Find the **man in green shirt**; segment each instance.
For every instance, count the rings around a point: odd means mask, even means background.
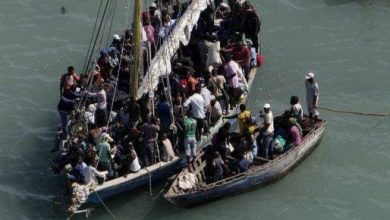
[[[96,146],[96,147],[98,154],[99,159],[97,160],[99,161],[98,166],[99,169],[104,171],[108,171],[109,178],[110,177],[114,177],[114,173],[111,164],[111,148],[109,142],[113,142],[113,140],[107,133],[103,133],[101,136],[100,140]]]
[[[197,123],[196,119],[195,119],[188,113],[187,112],[187,116],[184,117],[183,125],[184,135],[184,145],[187,158],[187,162],[190,163],[196,155],[197,149],[196,131]]]

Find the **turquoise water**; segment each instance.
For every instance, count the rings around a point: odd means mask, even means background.
[[[83,64],[93,26],[98,5],[93,0],[75,1],[53,0],[1,0],[0,5],[0,141],[0,207],[1,219],[66,219],[64,208],[52,201],[63,189],[63,179],[48,172],[50,154],[58,118],[56,107],[59,97],[58,80],[69,64],[80,70]],[[265,0],[253,2],[262,16],[262,40],[265,58],[265,64],[258,72],[250,99],[250,107],[254,112],[265,102],[270,102],[276,115],[288,107],[289,97],[294,94],[304,98],[304,74],[313,70],[320,85],[320,106],[364,112],[390,113],[389,79],[388,74],[390,63],[390,1],[382,0]],[[388,170],[390,155],[390,122],[389,117],[370,117],[321,111],[321,116],[329,121],[327,132],[320,146],[296,169],[278,182],[267,187],[191,209],[176,208],[161,198],[153,202],[146,188],[122,195],[106,203],[118,219],[328,219],[387,219],[390,214],[390,174]],[[121,1],[113,31],[118,32],[123,28],[126,2]],[[111,219],[103,207],[97,207],[92,213],[92,219]],[[68,12],[62,16],[60,9],[63,5]],[[159,184],[154,190],[159,191]]]

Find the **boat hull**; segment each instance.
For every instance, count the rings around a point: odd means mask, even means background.
[[[208,202],[239,193],[251,190],[268,184],[282,177],[296,166],[319,145],[325,131],[325,122],[321,127],[315,130],[310,134],[308,136],[301,145],[288,152],[279,158],[276,158],[263,167],[263,166],[256,170],[246,172],[227,182],[220,181],[211,187],[206,187],[197,191],[173,196],[165,195],[165,198],[173,204],[184,207],[190,207]]]
[[[168,163],[164,166],[148,171],[149,170],[142,169],[139,174],[129,174],[127,178],[123,177],[118,178],[117,182],[112,183],[108,186],[103,185],[99,187],[94,191],[88,196],[87,203],[94,204],[96,205],[101,203],[101,200],[105,201],[121,193],[127,192],[135,189],[141,187],[148,185],[150,182],[153,183],[173,175],[185,166],[186,162],[185,157],[177,158],[176,157],[175,161]],[[125,181],[119,181],[123,179]]]

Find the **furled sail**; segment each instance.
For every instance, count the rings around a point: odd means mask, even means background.
[[[184,13],[176,23],[173,29],[169,35],[164,41],[162,45],[151,62],[147,72],[143,79],[138,91],[138,98],[141,98],[143,94],[156,89],[159,81],[159,77],[170,73],[172,69],[171,64],[171,60],[174,55],[179,48],[181,43],[186,46],[190,42],[191,33],[194,27],[197,23],[201,13],[203,11],[207,8],[209,0],[193,0]]]

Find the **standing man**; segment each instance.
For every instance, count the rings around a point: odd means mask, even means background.
[[[240,113],[231,116],[227,116],[223,118],[230,119],[237,118],[238,120],[240,134],[243,134],[245,130],[248,130],[250,123],[249,123],[251,119],[251,113],[250,111],[246,109],[246,105],[244,104],[240,104]]]
[[[61,76],[60,83],[60,94],[62,97],[63,92],[67,90],[69,90],[72,85],[76,85],[80,78],[76,72],[73,66],[69,66],[67,69],[67,73],[66,73]]]
[[[274,131],[273,115],[270,104],[266,103],[264,106],[264,111],[265,113],[264,118],[264,122],[262,130],[263,134],[262,154],[262,156],[268,159],[273,159],[272,156],[272,143]]]
[[[199,93],[201,93],[201,88],[197,87],[194,94],[189,97],[184,103],[184,107],[189,108],[192,110],[190,112],[192,116],[197,122],[196,137],[197,141],[200,141],[202,136],[202,127],[203,129],[205,124],[204,121],[206,116],[204,111],[205,107],[205,102],[203,96]]]
[[[92,93],[88,92],[89,96],[92,97],[97,97],[97,108],[95,112],[95,122],[96,124],[99,128],[107,125],[107,111],[106,113],[107,105],[107,99],[106,92],[104,88],[104,84],[100,82],[99,87],[99,91],[95,93]]]
[[[311,122],[313,119],[315,123],[316,122],[318,118],[319,114],[317,110],[318,105],[319,93],[319,88],[318,84],[314,79],[314,73],[311,72],[307,74],[305,78],[306,78],[305,84],[306,90],[306,98],[307,106]]]
[[[242,71],[238,63],[234,61],[232,55],[227,55],[226,58],[227,63],[226,63],[224,68],[225,70],[227,82],[227,86],[229,95],[230,106],[230,110],[233,110],[236,106],[240,96],[241,96],[241,92],[239,82],[240,76],[242,75]]]
[[[185,151],[187,158],[187,163],[190,164],[190,163],[196,155],[197,149],[196,131],[197,129],[197,120],[194,119],[191,115],[192,114],[187,113],[187,116],[184,117],[183,125],[184,129],[184,143]]]
[[[147,166],[153,165],[157,162],[156,157],[156,150],[158,147],[157,143],[158,135],[159,131],[160,133],[160,128],[158,120],[154,117],[151,118],[151,120],[148,116],[145,123],[140,126],[140,129],[143,135],[144,148],[143,148],[145,153],[144,156],[144,164]]]
[[[60,116],[61,120],[62,134],[62,139],[65,140],[68,138],[69,131],[68,130],[69,116],[74,109],[77,101],[81,96],[81,94],[76,92],[76,85],[72,85],[69,89],[66,90],[62,93],[61,98],[58,104],[58,109]]]

